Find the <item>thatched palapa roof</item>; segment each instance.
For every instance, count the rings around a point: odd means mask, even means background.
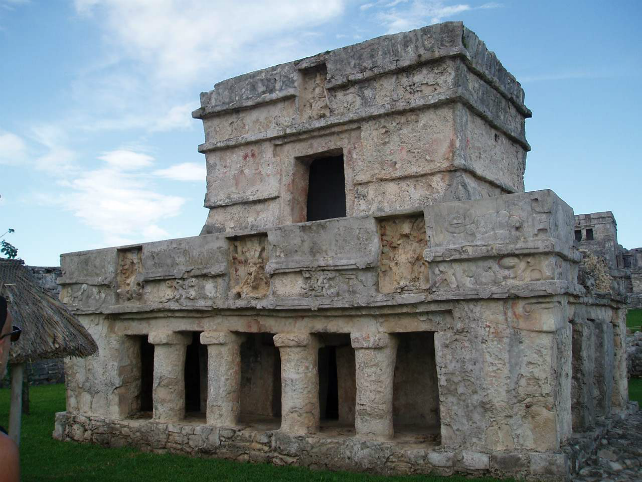
[[[10,260],[0,259],[0,285],[5,284],[1,294],[9,300],[9,310],[14,320],[14,324],[23,329],[19,342],[12,343],[10,354],[9,363],[23,363],[27,361],[65,357],[84,357],[96,353],[98,349],[92,337],[76,318],[69,313],[63,304],[46,293],[37,283],[30,272],[21,260]]]

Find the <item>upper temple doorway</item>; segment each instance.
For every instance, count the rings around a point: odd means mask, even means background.
[[[344,162],[343,155],[319,158],[312,161],[309,168],[307,204],[307,221],[316,221],[335,218],[346,217],[346,204],[345,181]]]

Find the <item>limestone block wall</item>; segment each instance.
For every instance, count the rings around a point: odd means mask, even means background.
[[[531,113],[524,105],[522,88],[478,38],[460,23],[452,22],[380,38],[219,82],[211,92],[201,94],[201,107],[192,115],[204,121],[205,143],[198,148],[205,154],[208,173],[205,206],[211,209],[202,234],[264,228],[306,221],[307,178],[311,161],[328,156],[344,156],[346,216],[366,215],[450,200],[476,199],[524,190],[523,179],[526,152],[530,149],[525,139],[524,121]]]

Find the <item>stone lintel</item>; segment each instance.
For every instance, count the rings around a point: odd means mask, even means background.
[[[424,252],[424,259],[429,262],[462,261],[474,260],[480,258],[506,256],[511,255],[515,256],[532,255],[543,255],[547,254],[558,255],[563,259],[575,263],[579,263],[581,259],[580,253],[570,245],[551,238],[543,238],[541,239],[535,239],[520,243],[472,244],[472,243],[433,248],[427,248]]]
[[[368,348],[375,349],[388,347],[390,343],[390,334],[384,333],[351,333],[351,344],[354,349],[359,349]]]
[[[310,345],[312,341],[311,335],[307,333],[282,333],[274,336],[274,342],[276,347],[304,347]]]
[[[242,343],[246,337],[244,335],[232,332],[205,331],[201,333],[200,340],[201,344],[206,345],[215,345],[238,344]]]
[[[161,331],[157,332],[153,332],[149,334],[148,339],[149,343],[155,345],[187,345],[191,343],[192,339],[191,334],[178,332],[166,331]]]

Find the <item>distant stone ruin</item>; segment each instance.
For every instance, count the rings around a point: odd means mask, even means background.
[[[205,204],[210,213],[200,236],[62,255],[62,298],[101,346],[97,356],[67,362],[67,411],[56,415],[55,438],[255,462],[390,474],[458,472],[562,481],[591,453],[605,426],[628,411],[625,338],[625,298],[619,291],[586,290],[578,281],[581,257],[574,238],[574,211],[551,191],[524,192],[523,178],[526,158],[525,119],[530,117],[520,85],[475,35],[460,23],[446,23],[380,38],[226,80],[201,95],[201,108],[192,114],[204,123],[207,188]]]
[[[642,309],[642,248],[636,248],[628,250],[618,244],[617,233],[617,224],[613,212],[608,212],[575,215],[575,238],[579,245],[580,249],[590,253],[604,260],[607,273],[613,286],[609,287],[606,291],[611,291],[615,293],[625,293],[628,297],[628,305],[630,309]]]

